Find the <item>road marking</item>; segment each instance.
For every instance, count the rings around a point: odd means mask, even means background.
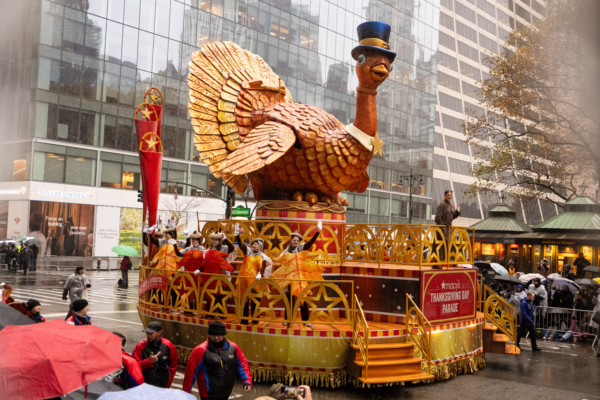
[[[138,313],[138,311],[136,310],[124,310],[120,311],[96,311],[87,313],[91,316],[94,316],[98,314],[111,314],[132,313]],[[63,313],[58,313],[48,314],[44,315],[46,318],[64,316],[65,315],[64,311]]]
[[[104,317],[97,316],[91,315],[92,316],[95,318],[103,319],[120,322],[132,324],[139,325],[143,325],[142,323],[127,321],[116,319]]]
[[[182,389],[183,391],[183,386],[179,384],[173,383],[172,382],[171,387],[175,387],[179,389]],[[199,393],[197,389],[196,388],[192,388],[192,391],[198,393]]]

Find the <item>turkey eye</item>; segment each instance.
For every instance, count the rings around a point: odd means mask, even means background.
[[[358,60],[358,65],[360,66],[364,65],[364,64],[366,61],[367,57],[364,54],[360,54],[362,55],[359,55]]]
[[[390,69],[389,71],[392,72],[393,70],[393,64],[392,66],[391,64]]]

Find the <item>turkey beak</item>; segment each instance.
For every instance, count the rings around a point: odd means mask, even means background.
[[[386,79],[389,75],[389,73],[387,69],[384,64],[380,64],[376,66],[371,68],[371,76],[373,81],[376,82],[382,81]]]

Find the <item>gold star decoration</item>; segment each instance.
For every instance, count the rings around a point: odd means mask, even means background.
[[[151,111],[146,107],[145,109],[141,110],[141,112],[143,116],[143,118],[147,120],[151,120],[151,114],[150,116]]]
[[[146,145],[148,150],[154,150],[156,145],[160,142],[153,139],[155,138],[151,136],[150,138],[145,140]]]
[[[158,96],[156,94],[152,93],[150,96],[152,103],[157,103]]]
[[[384,143],[379,137],[377,132],[376,131],[375,137],[371,139],[371,142],[373,146],[373,155],[377,154],[381,157],[383,157],[383,152],[382,148]]]

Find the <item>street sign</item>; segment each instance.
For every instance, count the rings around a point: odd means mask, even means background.
[[[240,205],[241,206],[236,207],[232,209],[232,217],[241,217],[250,218],[250,209],[248,208],[246,208]]]

